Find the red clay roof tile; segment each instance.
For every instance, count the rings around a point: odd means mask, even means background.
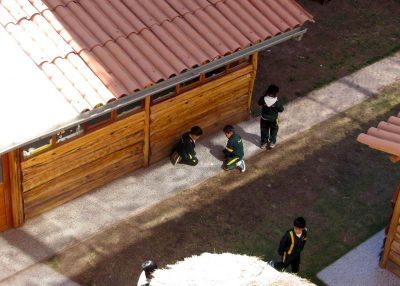
[[[79,111],[88,110],[117,98],[124,96],[187,70],[271,37],[303,24],[313,18],[294,0],[113,0],[2,0],[0,4],[0,22],[26,52],[63,93],[69,102]]]
[[[370,147],[384,152],[396,156],[400,156],[400,113],[396,116],[391,116],[388,120],[388,122],[380,122],[376,128],[371,127],[366,134],[362,133],[357,138],[358,141],[369,146]]]

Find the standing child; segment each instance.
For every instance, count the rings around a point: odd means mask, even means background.
[[[303,217],[297,217],[294,221],[294,227],[286,232],[282,239],[281,239],[278,252],[281,257],[282,261],[274,264],[273,266],[278,270],[284,270],[290,265],[293,273],[298,273],[300,264],[300,256],[303,249],[307,240],[307,235],[306,222]]]
[[[240,172],[245,172],[246,168],[245,163],[243,159],[244,155],[244,151],[243,144],[241,137],[234,132],[234,128],[230,125],[226,125],[223,129],[225,134],[228,139],[227,145],[223,151],[225,158],[223,165],[223,170],[231,170],[237,167],[242,171]]]
[[[158,267],[155,261],[153,260],[147,260],[149,261],[145,261],[142,265],[142,270],[143,270],[140,276],[138,281],[137,286],[149,286],[150,284],[150,282],[153,277],[153,273]]]
[[[262,110],[260,122],[261,136],[261,143],[260,148],[264,149],[268,144],[270,148],[274,148],[276,144],[277,138],[278,128],[279,122],[278,113],[282,112],[284,109],[283,105],[277,96],[280,88],[272,83],[267,89],[264,95],[259,98],[258,105],[262,106]]]
[[[203,133],[202,129],[198,125],[191,128],[190,132],[187,132],[182,135],[178,143],[174,149],[172,153],[170,159],[174,166],[178,163],[194,166],[198,164],[198,160],[196,156],[195,147],[195,143],[200,137]]]

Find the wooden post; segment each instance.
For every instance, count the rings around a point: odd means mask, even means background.
[[[391,246],[395,236],[397,229],[398,224],[399,226],[400,208],[400,200],[399,197],[396,201],[395,205],[390,222],[388,234],[387,233],[384,249],[383,256],[380,262],[380,267],[382,268],[386,268],[389,256],[391,250]],[[399,190],[400,189],[400,185],[399,184],[398,189]]]
[[[252,77],[249,86],[248,105],[248,109],[249,115],[251,112],[251,107],[253,91],[254,87],[254,83],[256,78],[258,61],[258,54],[257,52],[251,55],[251,64],[253,69],[252,70]]]
[[[21,226],[24,222],[24,212],[22,192],[21,175],[21,170],[20,161],[19,150],[14,150],[9,153],[9,161],[10,181],[11,195],[12,209],[13,227],[17,227]]]
[[[145,99],[145,115],[144,134],[144,145],[143,149],[144,159],[144,167],[146,167],[149,165],[150,157],[150,122],[151,100],[151,96],[147,96]]]
[[[0,182],[0,184],[3,184],[4,200],[5,211],[6,217],[6,228],[1,229],[1,231],[8,229],[8,228],[13,226],[12,217],[11,203],[10,186],[9,164],[8,155],[0,155],[2,167],[0,170],[0,173],[2,169],[3,175],[3,182]]]

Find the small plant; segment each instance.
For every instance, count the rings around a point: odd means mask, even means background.
[[[48,261],[50,265],[54,270],[58,270],[60,267],[59,261],[58,261],[56,257],[53,257],[48,260]]]

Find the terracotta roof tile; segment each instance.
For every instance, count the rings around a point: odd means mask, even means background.
[[[192,68],[269,38],[303,24],[313,18],[293,0],[113,0],[1,0],[0,5],[0,22],[24,50],[54,83],[72,105],[79,111],[88,110],[148,86]]]
[[[167,0],[168,5],[177,12],[181,16],[187,13],[190,13],[197,10],[202,9],[206,7],[212,5],[206,0],[188,0],[184,1],[178,0]]]
[[[376,128],[372,127],[368,130],[367,134],[361,133],[357,138],[358,141],[364,144],[369,145],[370,148],[376,149],[395,156],[400,156],[400,113],[396,116],[391,116],[387,122],[380,122]]]

